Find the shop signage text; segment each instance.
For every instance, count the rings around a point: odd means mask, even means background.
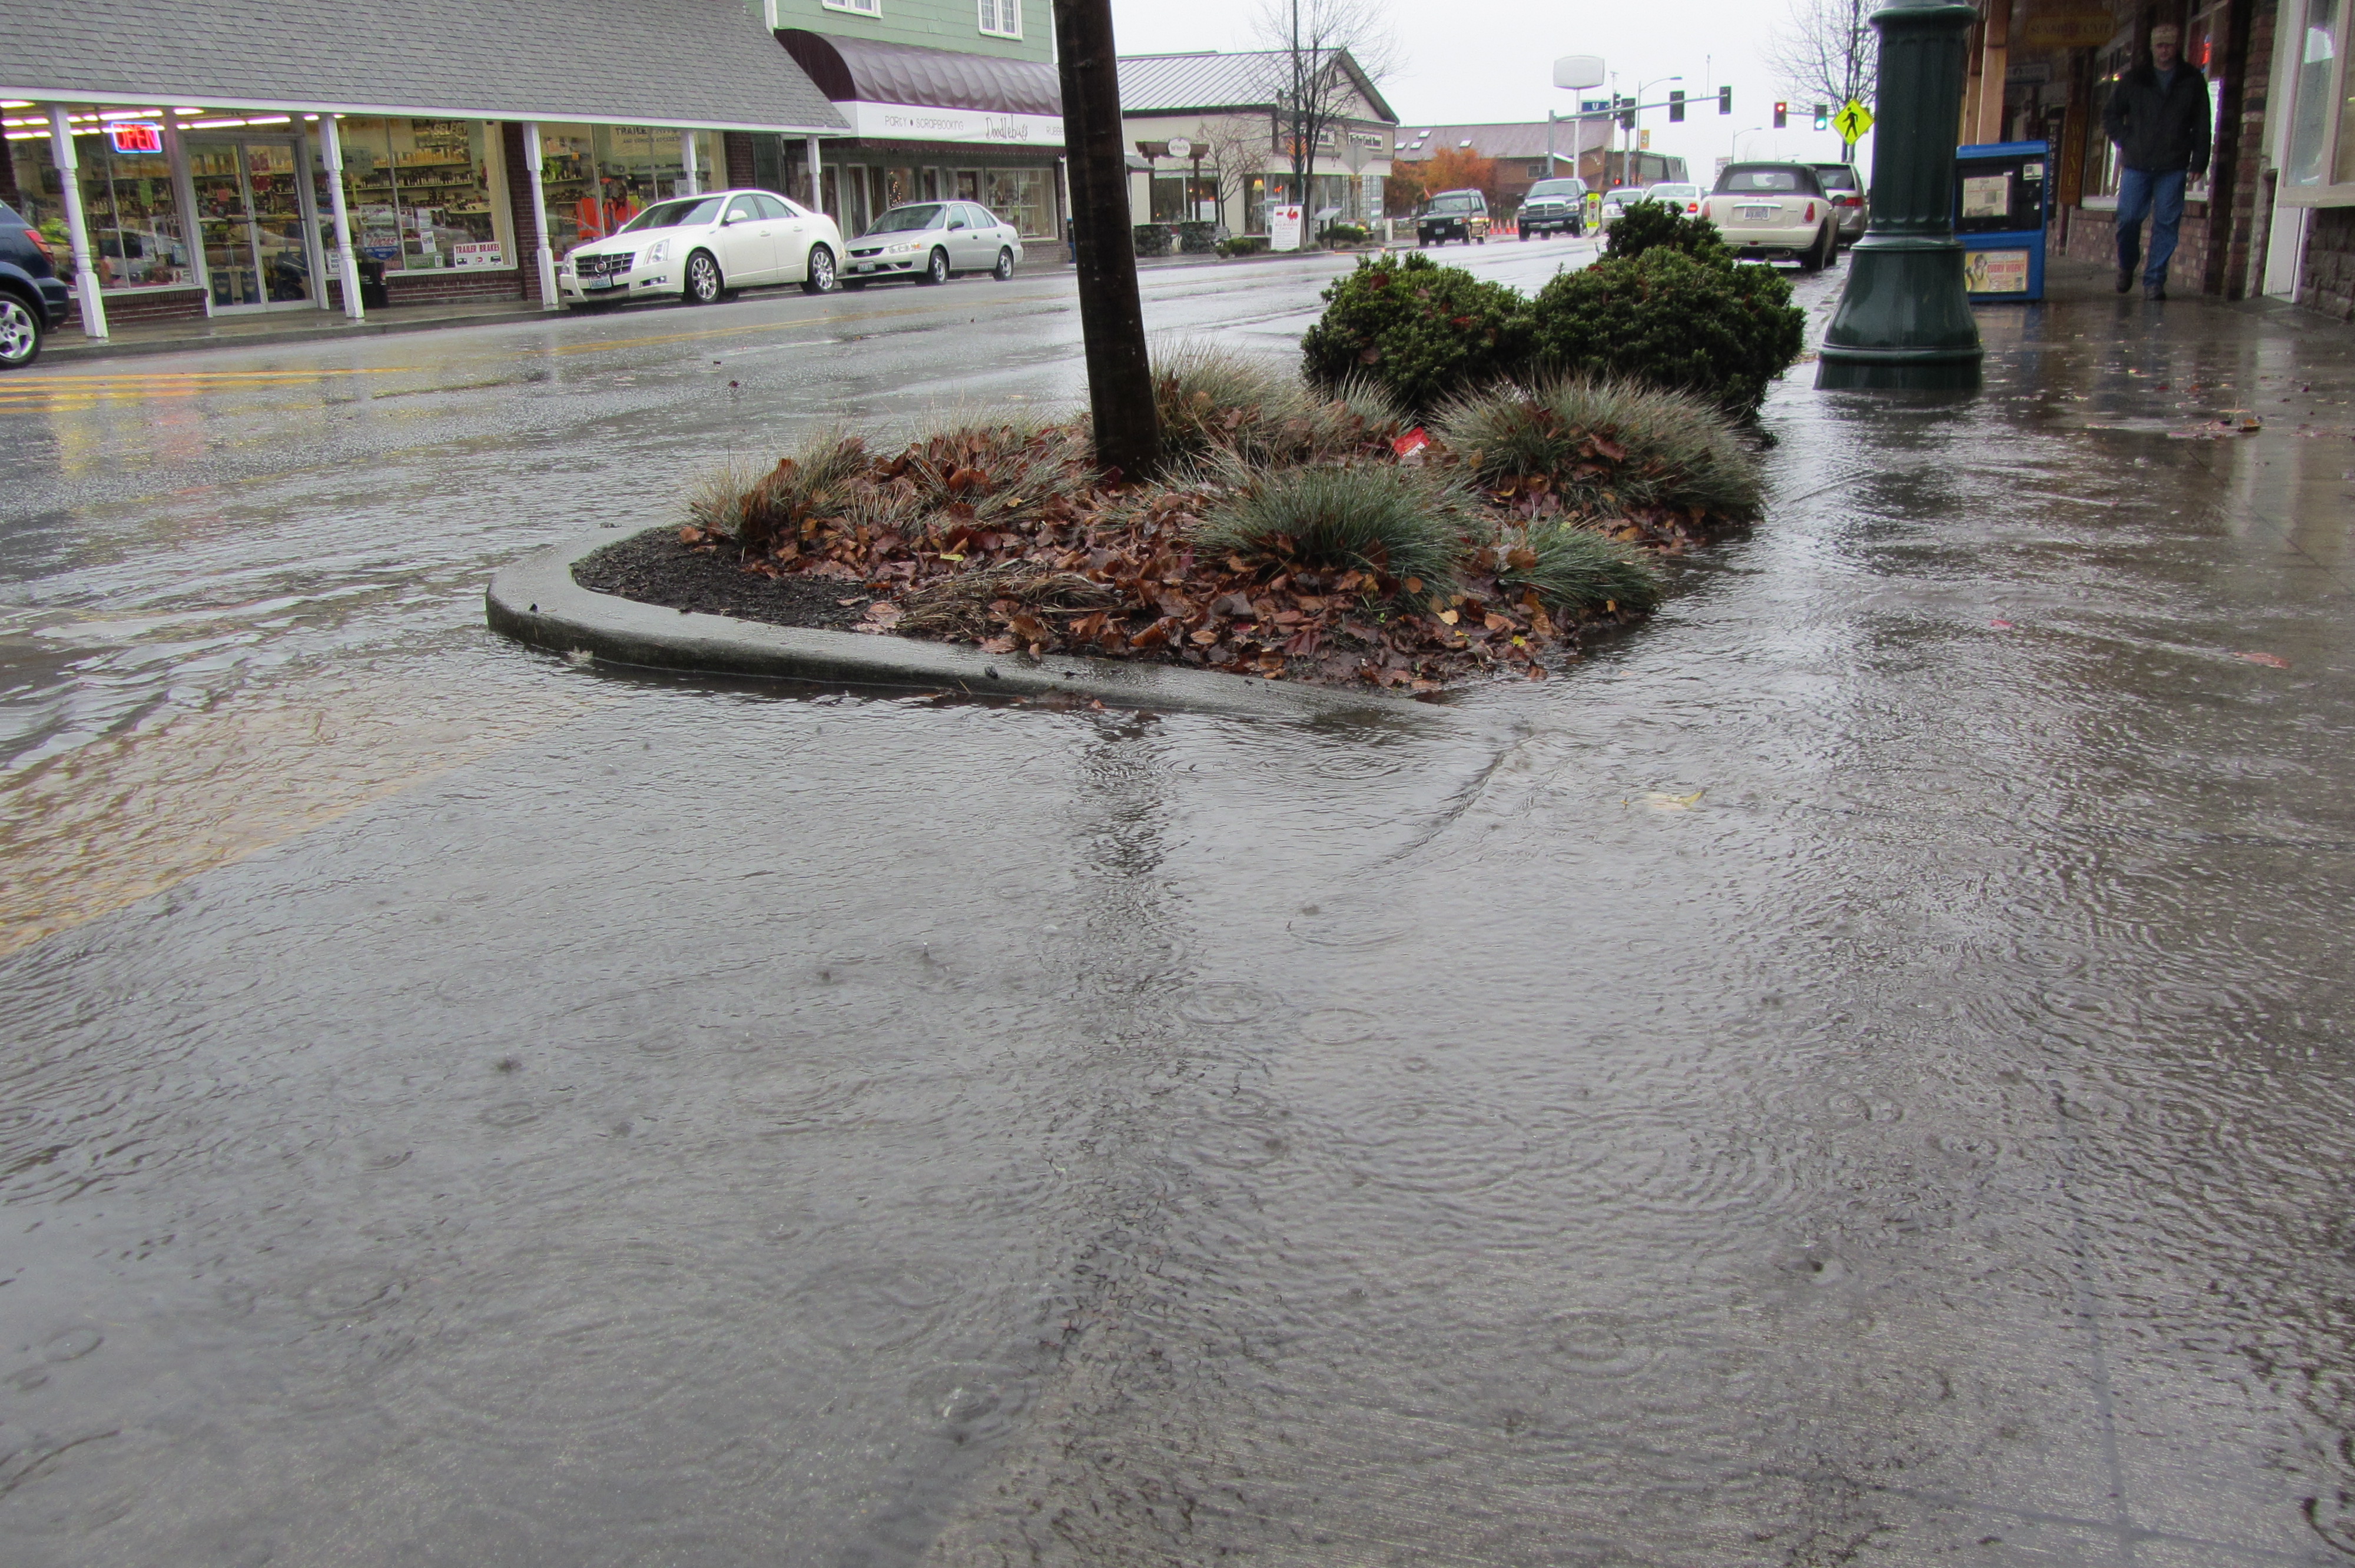
[[[108,136],[114,152],[126,154],[159,154],[164,151],[159,128],[154,124],[132,122],[119,123],[108,126]]]
[[[847,101],[834,105],[849,122],[854,134],[862,139],[929,141],[1060,149],[1064,142],[1060,116],[1002,113],[981,111]]]

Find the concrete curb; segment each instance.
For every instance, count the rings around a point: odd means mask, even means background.
[[[534,554],[496,572],[485,591],[489,628],[521,642],[559,652],[588,652],[602,662],[634,667],[760,678],[956,691],[969,694],[1014,697],[1061,694],[1130,708],[1298,719],[1348,715],[1423,715],[1427,707],[1379,691],[1342,691],[1165,665],[1069,656],[991,655],[963,646],[889,636],[783,627],[655,606],[585,589],[573,580],[572,567],[585,556],[632,535],[610,529]]]

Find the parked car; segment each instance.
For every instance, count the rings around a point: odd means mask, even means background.
[[[1640,187],[1618,186],[1603,193],[1596,217],[1596,227],[1598,231],[1606,233],[1628,207],[1647,198],[1647,193]]]
[[[892,277],[910,278],[921,284],[942,284],[959,272],[987,271],[1001,281],[1011,278],[1025,254],[1017,229],[975,202],[935,201],[906,204],[887,209],[851,244],[843,286],[853,291]]]
[[[1838,212],[1819,184],[1815,169],[1807,164],[1732,164],[1721,173],[1712,193],[1700,203],[1700,215],[1714,225],[1727,243],[1742,258],[1796,260],[1804,270],[1814,272],[1835,263],[1838,242]]]
[[[1484,244],[1491,225],[1483,192],[1473,189],[1444,191],[1431,196],[1416,217],[1417,245],[1424,246],[1454,239]]]
[[[611,237],[585,243],[569,253],[557,266],[559,298],[568,307],[580,308],[674,294],[691,304],[709,304],[740,289],[795,282],[809,293],[824,293],[835,288],[843,249],[839,232],[833,220],[769,191],[737,189],[664,200],[648,207]]]
[[[59,275],[48,241],[5,204],[0,204],[0,369],[22,368],[37,361],[48,334],[64,323],[69,302],[68,284]]]
[[[1685,183],[1660,183],[1648,187],[1644,194],[1646,198],[1667,205],[1688,215],[1697,215],[1704,194],[1699,185]]]
[[[1516,217],[1520,239],[1526,241],[1540,232],[1581,236],[1585,228],[1584,208],[1587,187],[1583,179],[1565,176],[1540,180],[1531,185]]]
[[[1820,185],[1838,209],[1839,242],[1843,245],[1851,245],[1864,235],[1869,222],[1869,199],[1866,183],[1853,164],[1813,164]]]

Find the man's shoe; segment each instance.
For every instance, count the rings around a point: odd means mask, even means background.
[[[2132,268],[2122,268],[2116,272],[2115,291],[2125,293],[2131,290],[2134,281],[2134,273]]]
[[[2144,289],[2144,297],[2149,301],[2164,301],[2168,298],[2165,281],[2161,281],[2146,282]]]

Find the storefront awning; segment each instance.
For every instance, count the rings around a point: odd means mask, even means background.
[[[788,52],[830,100],[1060,118],[1059,71],[1054,65],[787,29],[777,34]]]
[[[791,58],[772,45],[746,8],[727,0],[37,0],[0,52],[0,99],[106,104],[201,104],[210,107],[841,134],[847,123]]]

